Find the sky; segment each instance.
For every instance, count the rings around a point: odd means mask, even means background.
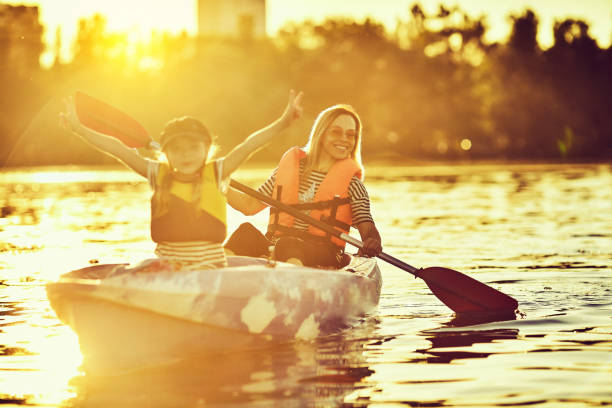
[[[56,29],[60,26],[63,45],[62,54],[65,60],[70,52],[69,46],[76,33],[78,20],[99,13],[107,16],[109,31],[129,31],[133,36],[146,38],[151,30],[195,33],[197,29],[197,0],[190,0],[0,0],[0,3],[35,5],[40,5],[40,20],[46,27],[45,40],[49,45],[54,42]],[[509,15],[520,15],[528,7],[534,10],[540,21],[538,41],[545,48],[552,45],[552,27],[555,21],[569,17],[584,19],[590,26],[590,33],[602,48],[610,46],[612,39],[612,0],[444,0],[422,0],[418,2],[427,13],[436,11],[440,3],[450,6],[457,5],[474,18],[484,14],[488,16],[489,28],[486,41],[504,41],[511,30]],[[409,11],[415,0],[267,0],[267,33],[273,36],[285,22],[309,19],[320,21],[331,16],[347,16],[360,20],[370,17],[383,23],[390,31],[394,30],[398,19],[406,21],[409,17]],[[50,46],[46,58],[52,59]]]

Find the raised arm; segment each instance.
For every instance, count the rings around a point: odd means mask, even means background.
[[[148,160],[139,155],[137,151],[128,147],[118,140],[114,138],[88,128],[82,125],[79,120],[72,99],[70,98],[65,100],[65,112],[60,113],[60,125],[76,134],[95,147],[99,150],[113,157],[127,166],[143,177],[147,177]]]
[[[303,94],[301,91],[297,94],[291,89],[288,103],[284,111],[280,117],[269,125],[248,136],[243,142],[238,145],[224,158],[222,179],[226,179],[253,153],[268,143],[272,138],[285,129],[295,120],[302,116],[302,108],[301,102]]]
[[[236,210],[248,216],[253,215],[257,213],[266,208],[266,204],[265,204],[254,198],[246,194],[231,187],[229,187],[227,193],[227,200],[229,205]]]

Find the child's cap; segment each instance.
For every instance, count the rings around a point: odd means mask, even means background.
[[[160,138],[160,143],[162,150],[166,147],[168,143],[178,137],[187,136],[197,138],[208,144],[212,144],[212,138],[207,128],[198,120],[189,116],[184,116],[170,120],[165,126]]]

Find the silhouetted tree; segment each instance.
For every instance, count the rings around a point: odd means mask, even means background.
[[[34,112],[40,103],[40,91],[38,82],[40,69],[39,60],[41,52],[44,48],[42,40],[43,27],[38,20],[38,7],[20,6],[15,6],[0,4],[0,69],[0,81],[2,88],[0,99],[0,136],[3,140],[0,144],[0,163],[4,163],[12,151],[21,134],[30,122]]]
[[[99,15],[79,22],[74,61],[54,70],[42,70],[37,63],[42,48],[36,24],[22,22],[40,43],[15,42],[15,33],[25,30],[14,19],[0,19],[0,81],[3,93],[0,99],[0,161],[13,151],[11,164],[114,163],[108,158],[56,127],[60,97],[79,89],[108,101],[136,117],[155,137],[166,121],[175,116],[190,114],[203,120],[217,136],[222,152],[274,117],[285,102],[288,88],[299,88],[306,92],[306,117],[255,159],[276,161],[287,147],[305,142],[316,113],[335,103],[352,103],[365,123],[364,154],[368,160],[373,157],[401,160],[412,157],[442,159],[469,158],[564,158],[577,159],[612,156],[612,119],[607,111],[612,104],[612,90],[608,80],[612,67],[612,49],[601,50],[582,21],[570,19],[555,23],[555,46],[543,52],[537,44],[538,17],[530,10],[512,18],[512,31],[507,43],[485,44],[486,16],[471,17],[457,7],[442,7],[430,14],[415,4],[407,21],[399,21],[394,33],[387,32],[380,23],[370,20],[329,19],[320,23],[308,22],[287,24],[275,38],[264,40],[244,38],[193,38],[184,33],[179,35],[155,34],[147,44],[128,44],[125,34],[108,32],[104,18]],[[23,148],[13,149],[16,140],[25,140]],[[28,52],[14,52],[21,46]],[[1,5],[0,13],[9,9]]]
[[[606,52],[598,47],[596,41],[590,36],[588,24],[579,20],[567,19],[554,24],[554,43],[552,48],[545,53],[545,67],[556,96],[562,103],[562,114],[560,118],[565,130],[563,137],[559,137],[559,143],[563,148],[563,156],[597,156],[606,151],[610,153],[612,129],[612,123],[605,118],[609,116],[609,107],[612,103],[612,89],[608,79],[612,68],[606,60]]]
[[[524,14],[518,17],[512,15],[513,24],[508,45],[518,53],[527,54],[533,54],[539,50],[537,39],[538,25],[539,21],[532,10],[526,10]]]

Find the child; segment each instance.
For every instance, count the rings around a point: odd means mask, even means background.
[[[142,176],[147,178],[154,192],[151,201],[151,234],[153,241],[157,244],[155,252],[164,261],[155,265],[148,264],[150,269],[170,267],[174,270],[218,268],[227,265],[222,245],[226,235],[226,194],[229,177],[250,155],[263,146],[302,115],[301,99],[302,93],[297,94],[291,89],[288,103],[282,115],[268,126],[252,134],[225,156],[215,160],[211,158],[213,150],[213,140],[207,128],[199,121],[191,117],[176,118],[168,122],[161,134],[160,145],[169,163],[147,160],[118,140],[83,126],[79,121],[73,104],[69,99],[66,104],[66,112],[61,114],[62,124],[103,152],[117,159]]]

